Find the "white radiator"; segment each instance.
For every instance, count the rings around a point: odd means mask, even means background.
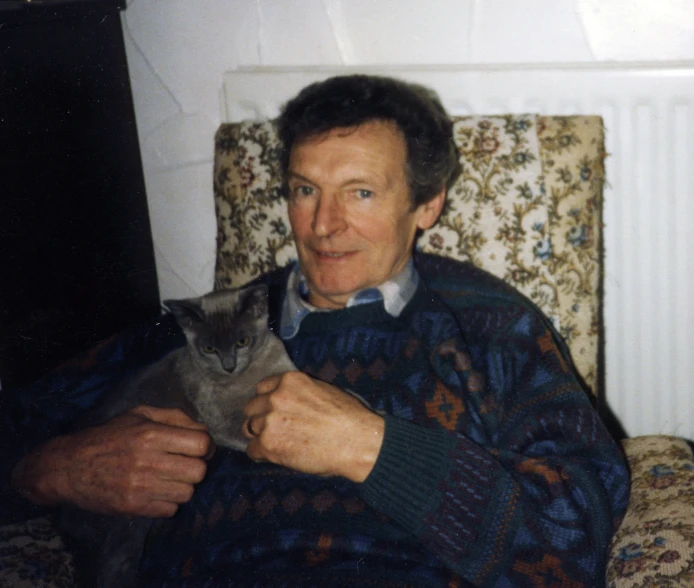
[[[427,67],[271,69],[236,71],[224,75],[222,119],[229,121],[276,116],[280,105],[308,83],[335,74],[356,71],[395,75],[436,88],[450,114],[540,113],[545,114],[600,114],[605,121],[608,157],[604,215],[606,260],[605,277],[606,373],[607,401],[631,436],[664,433],[694,438],[694,334],[694,311],[690,293],[694,291],[694,263],[688,256],[694,252],[694,89],[694,64],[681,64],[659,68],[636,66],[541,66]]]

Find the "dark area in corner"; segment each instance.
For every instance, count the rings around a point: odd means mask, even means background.
[[[159,297],[140,154],[120,19],[124,0],[41,0],[30,3],[0,0],[0,378],[3,388],[24,385],[89,346],[123,328],[159,313]]]

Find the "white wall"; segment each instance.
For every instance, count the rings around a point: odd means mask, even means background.
[[[667,62],[694,61],[694,2],[689,0],[131,0],[122,16],[147,188],[161,296],[174,298],[204,293],[212,288],[216,231],[212,192],[213,133],[222,120],[219,94],[223,72],[249,66],[538,63]]]

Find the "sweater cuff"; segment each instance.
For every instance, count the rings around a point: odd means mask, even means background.
[[[441,499],[440,483],[449,475],[451,465],[450,454],[455,445],[455,439],[442,430],[428,428],[386,414],[384,439],[377,461],[372,471],[360,487],[361,496],[371,506],[400,524],[403,528],[416,535],[420,535],[423,528],[425,515],[437,509]]]

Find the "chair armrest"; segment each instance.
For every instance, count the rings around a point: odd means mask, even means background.
[[[0,527],[0,586],[11,586],[15,588],[62,588],[75,586],[75,576],[72,557],[66,550],[63,542],[48,518],[46,517]]]
[[[631,471],[631,492],[629,506],[625,517],[612,542],[608,559],[607,580],[609,588],[632,588],[649,586],[663,588],[687,585],[694,585],[694,458],[687,442],[679,438],[660,435],[639,437],[625,440],[623,446]]]

